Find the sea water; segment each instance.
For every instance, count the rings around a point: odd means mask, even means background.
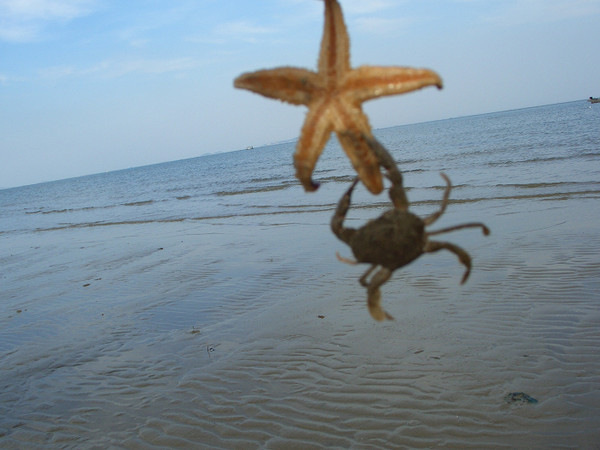
[[[299,189],[292,163],[295,141],[231,152],[9,189],[0,190],[0,236],[7,237],[15,233],[40,233],[51,230],[161,222],[192,221],[226,218],[258,217],[289,213],[332,210],[341,192],[356,175],[335,139],[331,139],[317,164],[313,178],[325,186],[314,194],[298,195]],[[410,201],[414,203],[439,201],[439,189],[444,183],[438,173],[443,171],[456,181],[453,196],[463,202],[482,202],[482,206],[517,199],[596,198],[600,186],[599,165],[600,109],[579,101],[376,130],[375,135],[391,152],[405,176],[405,187],[410,190]],[[385,203],[385,198],[360,197],[364,204]]]

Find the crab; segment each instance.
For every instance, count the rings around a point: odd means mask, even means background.
[[[408,211],[408,201],[402,185],[402,176],[390,159],[384,148],[379,161],[388,169],[387,177],[393,182],[388,192],[394,207],[357,229],[344,227],[344,220],[350,206],[352,193],[358,181],[357,177],[340,200],[331,222],[331,229],[338,238],[350,246],[356,261],[336,255],[339,260],[350,264],[367,263],[372,265],[359,279],[361,285],[367,289],[368,298],[367,303],[370,314],[377,321],[394,319],[380,306],[381,298],[380,287],[389,280],[395,270],[412,262],[423,254],[446,250],[454,253],[466,268],[460,284],[467,282],[471,268],[471,258],[468,253],[457,245],[447,242],[429,240],[431,236],[467,228],[480,228],[485,236],[491,232],[483,223],[475,222],[458,225],[434,231],[426,231],[426,227],[436,222],[446,210],[452,185],[447,175],[440,173],[447,184],[439,210],[423,219]],[[373,146],[381,148],[380,144],[374,141]],[[379,269],[369,278],[379,266]]]

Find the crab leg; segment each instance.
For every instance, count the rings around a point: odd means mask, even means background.
[[[339,252],[336,252],[336,256],[339,261],[350,265],[357,265],[358,263],[358,261],[348,258],[341,256]]]
[[[440,234],[454,231],[466,228],[481,228],[484,235],[489,235],[490,231],[488,227],[482,223],[478,222],[471,223],[467,223],[446,228],[430,232],[426,232],[428,236]]]
[[[387,172],[387,178],[391,180],[392,185],[389,190],[388,194],[394,205],[394,207],[402,211],[407,211],[409,206],[408,198],[403,187],[403,177],[394,160],[385,147],[373,137],[369,137],[368,141],[374,152],[381,166],[385,168]]]
[[[374,264],[361,276],[359,280],[360,284],[364,287],[368,287],[369,286],[369,282],[367,280],[368,276],[373,272],[373,270],[378,266]]]
[[[393,317],[383,310],[380,305],[381,299],[381,292],[379,287],[387,281],[388,281],[393,272],[383,266],[372,278],[368,283],[367,286],[368,299],[367,300],[369,312],[374,319],[378,321],[389,320],[394,320]],[[372,266],[361,278],[361,285],[364,281],[363,279],[377,266]]]
[[[446,186],[442,200],[440,210],[432,214],[424,219],[423,220],[426,226],[434,223],[445,211],[448,205],[449,197],[452,187],[451,182],[449,178],[445,173],[441,172],[440,175],[446,182]]]
[[[466,270],[461,281],[461,284],[464,284],[467,280],[470,274],[471,266],[471,258],[468,253],[458,246],[448,242],[429,241],[424,248],[424,252],[436,252],[440,250],[445,249],[453,253],[457,256],[459,260],[466,268]]]
[[[345,217],[350,206],[352,192],[359,180],[357,176],[346,192],[342,197],[339,202],[330,223],[331,228],[333,233],[344,242],[349,243],[349,241],[356,231],[351,228],[345,228],[343,224]]]
[[[403,177],[394,160],[387,150],[376,138],[371,135],[353,133],[353,132],[346,130],[339,133],[340,139],[349,144],[357,146],[361,145],[366,141],[368,145],[375,155],[379,164],[387,171],[386,177],[391,181],[392,185],[389,190],[389,195],[395,207],[403,211],[407,211],[409,205],[407,197],[403,187]]]
[[[392,276],[392,271],[383,267],[374,275],[370,281],[366,280],[372,272],[378,267],[374,264],[360,277],[359,281],[362,286],[367,288],[368,298],[367,300],[369,312],[374,319],[380,321],[387,319],[388,320],[394,320],[393,317],[383,310],[380,305],[381,298],[381,294],[379,287],[387,281]]]

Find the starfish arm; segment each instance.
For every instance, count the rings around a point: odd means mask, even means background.
[[[319,57],[318,66],[319,73],[327,78],[329,84],[337,82],[338,77],[350,70],[349,39],[341,8],[337,0],[325,0],[325,15],[324,28]]]
[[[281,100],[296,105],[307,105],[313,97],[313,94],[320,89],[321,83],[317,73],[305,69],[289,67],[283,67],[272,69],[245,73],[237,77],[234,81],[234,87],[249,90],[267,97]]]
[[[379,194],[383,189],[383,183],[378,161],[374,155],[372,150],[364,136],[360,136],[347,132],[337,132],[338,138],[342,147],[346,153],[362,182],[369,191],[374,194]]]
[[[366,116],[359,108],[341,101],[336,109],[337,116],[340,123],[336,123],[335,129],[341,145],[348,157],[362,182],[369,191],[374,194],[380,193],[383,189],[383,184],[381,172],[379,167],[380,163],[375,152],[370,143],[368,138],[372,138],[371,129]]]
[[[329,117],[329,109],[326,102],[320,102],[312,105],[308,112],[296,147],[296,151],[294,155],[294,163],[296,170],[296,176],[300,181],[306,191],[315,191],[319,185],[312,180],[312,174],[317,161],[324,147],[328,140],[333,129],[333,125]]]
[[[378,97],[392,95],[400,94],[420,89],[429,86],[436,86],[441,89],[442,87],[442,81],[437,73],[428,69],[420,69],[405,67],[360,66],[347,74],[343,83],[343,90],[349,93],[357,102],[361,102]]]

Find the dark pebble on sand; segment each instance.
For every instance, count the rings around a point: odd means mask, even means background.
[[[534,404],[538,402],[538,400],[534,398],[523,392],[514,392],[505,395],[504,400],[508,403],[525,403]]]

